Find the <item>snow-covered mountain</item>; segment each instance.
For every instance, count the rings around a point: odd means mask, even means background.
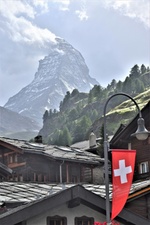
[[[40,123],[42,122],[42,116],[46,109],[59,109],[60,101],[62,101],[67,91],[72,92],[73,89],[77,89],[82,92],[88,92],[95,84],[99,84],[95,79],[91,78],[89,74],[89,70],[82,55],[72,46],[63,39],[59,38],[56,38],[56,44],[52,47],[48,56],[43,59],[39,61],[39,66],[37,71],[33,80],[29,85],[25,87],[19,92],[8,100],[4,107],[11,110],[28,117],[32,118]]]

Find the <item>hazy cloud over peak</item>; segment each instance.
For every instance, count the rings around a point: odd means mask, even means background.
[[[47,29],[42,29],[34,24],[33,24],[32,20],[35,16],[36,12],[32,6],[27,3],[29,1],[15,1],[17,0],[11,1],[6,1],[2,0],[0,3],[0,12],[2,16],[2,20],[4,24],[5,22],[5,27],[2,28],[6,34],[7,35],[13,40],[11,41],[20,42],[24,42],[29,45],[32,44],[36,43],[44,47],[44,42],[55,42],[55,35]],[[35,0],[34,3],[39,1]]]

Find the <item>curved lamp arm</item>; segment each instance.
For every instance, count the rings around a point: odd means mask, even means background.
[[[104,115],[103,113],[104,117],[104,141],[106,141],[106,109],[109,101],[114,97],[118,95],[126,96],[127,97],[133,101],[137,108],[139,116],[139,118],[137,122],[138,126],[137,131],[133,134],[130,135],[134,137],[135,137],[139,140],[143,140],[147,139],[147,138],[150,133],[145,127],[144,120],[142,117],[142,114],[140,109],[136,101],[129,95],[125,93],[124,93],[120,92],[122,93],[117,93],[109,97],[104,107]]]

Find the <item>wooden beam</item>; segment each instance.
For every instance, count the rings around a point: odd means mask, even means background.
[[[5,142],[1,140],[0,141],[0,145],[11,150],[19,153],[23,153],[23,150],[20,148],[16,146],[9,143]]]

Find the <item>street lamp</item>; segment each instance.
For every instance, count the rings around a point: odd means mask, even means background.
[[[138,126],[137,130],[134,134],[130,135],[133,136],[137,138],[139,140],[143,140],[147,139],[147,138],[150,133],[145,127],[144,123],[144,119],[142,118],[142,114],[138,105],[134,99],[129,95],[125,93],[117,93],[109,97],[105,104],[104,109],[104,144],[104,155],[105,161],[104,165],[105,171],[105,182],[106,200],[106,219],[107,225],[111,225],[110,214],[110,210],[109,193],[109,181],[108,164],[108,156],[109,144],[107,140],[106,133],[106,109],[109,101],[114,97],[120,95],[125,96],[132,100],[136,106],[138,110],[139,117],[138,122],[137,120]]]

